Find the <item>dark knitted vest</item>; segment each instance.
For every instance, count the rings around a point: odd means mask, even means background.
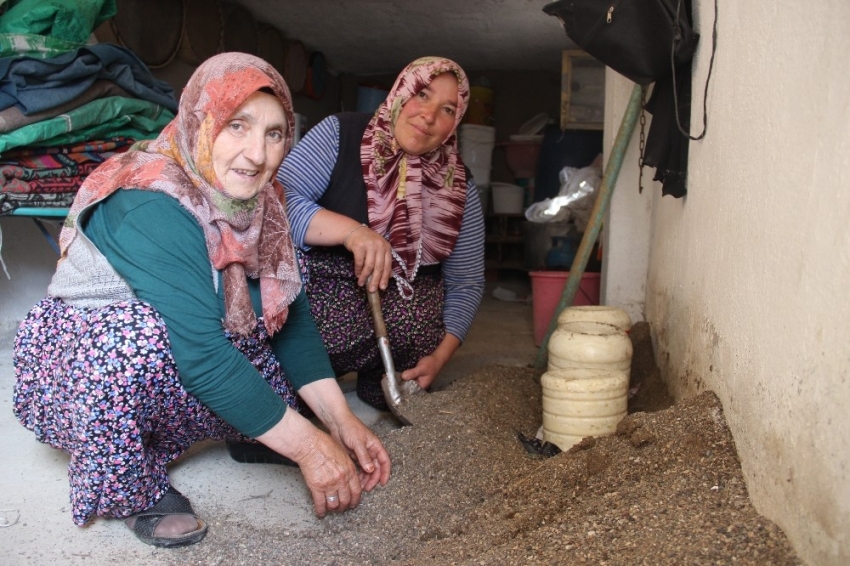
[[[340,125],[338,158],[332,173],[328,188],[318,201],[319,205],[331,211],[342,214],[362,223],[368,224],[367,191],[363,176],[363,169],[360,156],[360,148],[363,135],[373,114],[346,112],[336,115]]]

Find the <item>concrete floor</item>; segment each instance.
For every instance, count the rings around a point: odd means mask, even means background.
[[[12,335],[0,336],[0,436],[2,443],[0,462],[0,565],[91,564],[119,563],[130,565],[160,564],[163,550],[153,548],[138,541],[121,521],[98,519],[82,529],[71,522],[68,500],[67,455],[37,442],[32,434],[18,423],[12,414],[11,399],[14,379],[11,357]],[[223,443],[205,442],[195,446],[169,469],[172,483],[191,499],[196,512],[215,529],[215,518],[204,513],[207,508],[229,506],[228,520],[237,520],[248,528],[274,523],[296,531],[319,528],[299,470],[290,467],[261,464],[240,464],[230,459]],[[438,378],[434,388],[440,388],[482,366],[494,364],[525,366],[534,362],[537,353],[532,336],[532,308],[530,302],[496,300],[493,293],[505,297],[504,290],[512,291],[518,298],[531,297],[527,275],[507,273],[499,281],[488,283],[484,300],[466,341]],[[352,409],[368,426],[389,417],[362,403],[352,391],[353,381],[346,376],[341,382]]]

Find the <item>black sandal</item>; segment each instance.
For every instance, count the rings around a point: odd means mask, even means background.
[[[297,463],[260,443],[255,443],[232,441],[227,440],[226,444],[228,452],[233,460],[242,463],[263,463],[284,465],[294,467],[299,467]]]
[[[158,547],[167,548],[173,548],[191,545],[201,541],[207,533],[208,528],[207,524],[196,516],[188,499],[170,485],[167,492],[153,507],[129,517],[137,519],[132,527],[127,525],[142,542]],[[155,536],[155,529],[166,515],[192,515],[197,520],[198,528],[194,531],[173,537],[167,537]]]

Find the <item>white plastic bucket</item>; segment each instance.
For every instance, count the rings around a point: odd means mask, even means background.
[[[567,450],[587,436],[603,436],[613,434],[619,422],[627,413],[629,374],[612,370],[583,368],[549,370],[541,376],[543,419],[543,439],[559,446],[563,450]]]
[[[493,212],[497,214],[521,214],[523,211],[523,200],[525,189],[520,186],[507,183],[493,182],[491,186],[493,208]]]
[[[490,168],[486,168],[478,166],[471,166],[467,164],[469,168],[473,178],[477,186],[488,187],[490,183]]]
[[[615,306],[601,305],[586,305],[576,306],[574,305],[563,310],[558,317],[557,322],[559,326],[574,322],[595,322],[608,324],[616,327],[626,332],[630,330],[632,323],[629,314],[623,309]]]
[[[477,192],[484,216],[486,217],[488,213],[490,187],[486,185],[477,185]]]
[[[485,186],[490,184],[490,176],[493,150],[495,143],[495,127],[471,124],[461,124],[458,131],[459,148],[463,162],[470,169],[477,184]]]
[[[633,348],[629,336],[620,328],[606,323],[585,321],[576,321],[560,324],[550,338],[548,345],[548,369],[591,368],[604,369],[623,372],[628,378],[633,354]]]
[[[459,127],[459,137],[460,139],[487,144],[495,144],[495,128],[496,127],[472,124],[461,124]]]

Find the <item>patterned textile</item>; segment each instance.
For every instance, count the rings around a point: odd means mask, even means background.
[[[134,140],[128,138],[118,137],[110,140],[94,141],[77,145],[53,147],[29,147],[6,153],[0,161],[0,192],[9,193],[59,193],[76,192],[84,180],[94,169],[111,156],[127,151]]]
[[[157,311],[141,301],[118,303],[97,309],[74,308],[58,299],[45,298],[30,311],[16,335],[14,349],[15,384],[12,409],[20,422],[35,433],[38,440],[70,454],[69,472],[72,519],[79,526],[95,517],[125,517],[151,507],[169,486],[167,465],[182,455],[194,443],[205,439],[249,441],[182,387],[172,355],[164,322]],[[250,337],[227,336],[289,406],[300,410],[302,406],[269,346],[269,338],[261,319]]]
[[[382,374],[376,371],[367,373],[362,372],[358,374],[356,382],[356,395],[363,401],[377,410],[386,411],[391,410],[387,402],[381,384]]]
[[[353,271],[353,262],[350,255],[316,248],[300,256],[307,294],[310,298],[311,310],[331,359],[332,366],[337,376],[354,371],[372,381],[380,380],[383,370],[365,290],[358,286]],[[382,309],[394,362],[398,372],[414,367],[421,358],[432,353],[446,335],[442,315],[444,296],[443,282],[438,268],[421,272],[413,284],[414,294],[411,300],[403,299],[394,287],[395,279],[391,280],[388,289],[381,293]]]
[[[386,100],[380,105],[365,131],[361,147],[361,158],[368,195],[369,224],[378,234],[385,234],[392,245],[396,279],[401,279],[401,287],[409,296],[410,285],[420,264],[439,263],[451,253],[458,236],[466,198],[466,174],[458,151],[456,130],[467,108],[469,99],[469,83],[463,70],[451,60],[433,57],[419,58],[407,66],[398,77]],[[452,72],[458,80],[458,104],[453,132],[437,149],[420,156],[409,155],[402,150],[393,135],[393,128],[404,104],[431,82],[433,78],[445,72]]]
[[[122,148],[127,148],[134,143],[134,139],[120,136],[105,139],[97,140],[88,140],[78,144],[42,146],[35,146],[20,148],[6,153],[4,157],[7,159],[16,159],[37,158],[40,156],[47,156],[59,154],[72,155],[79,154],[87,156],[100,153],[112,151],[118,151]]]
[[[0,192],[0,216],[11,214],[11,212],[19,208],[67,208],[71,206],[77,193],[46,193],[42,194],[32,193],[25,194]]]
[[[212,161],[212,143],[234,112],[250,95],[264,87],[270,88],[282,103],[288,123],[284,154],[289,151],[294,127],[294,115],[289,90],[280,74],[263,59],[243,53],[224,53],[208,59],[195,71],[183,91],[178,115],[162,132],[157,139],[107,161],[87,178],[79,192],[60,237],[60,245],[64,254],[76,234],[76,217],[82,209],[103,199],[122,187],[161,191],[175,198],[196,217],[205,234],[209,255],[214,267],[223,271],[225,298],[225,328],[246,335],[255,327],[256,321],[245,277],[260,278],[265,325],[273,335],[286,321],[288,307],[300,290],[294,250],[283,202],[283,189],[274,178],[254,198],[247,201],[227,197],[216,177]]]

